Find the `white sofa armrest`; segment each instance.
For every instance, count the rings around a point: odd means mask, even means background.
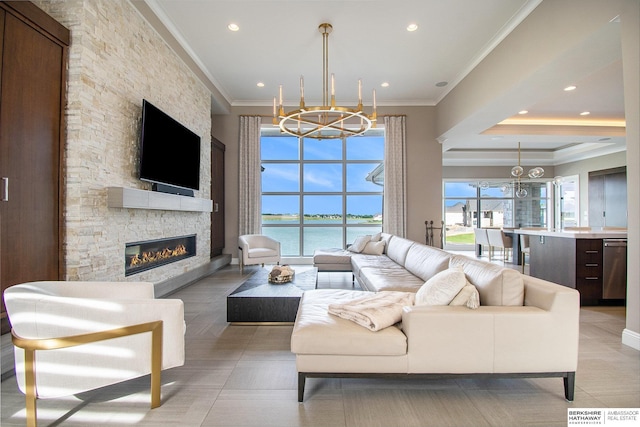
[[[408,349],[408,373],[484,373],[493,371],[493,351],[494,335],[493,314],[488,307],[481,307],[475,311],[462,306],[413,306],[404,308],[402,319],[402,329],[407,337]]]
[[[574,289],[534,277],[523,275],[525,290],[525,296],[524,305],[538,307],[550,311],[569,311],[573,314],[579,314],[579,292]]]
[[[573,293],[559,292],[556,296],[558,300],[551,304],[552,310],[546,310],[533,306],[482,306],[475,310],[464,307],[438,306],[406,307],[403,316],[403,329],[407,337],[410,372],[439,373],[510,373],[533,372],[568,372],[577,370],[578,342],[579,300],[573,301]]]

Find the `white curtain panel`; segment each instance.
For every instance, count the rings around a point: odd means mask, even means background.
[[[386,138],[385,143],[384,176],[383,230],[384,232],[404,237],[406,236],[406,121],[406,116],[384,116]]]
[[[238,167],[239,179],[239,235],[252,234],[259,234],[261,231],[261,163],[260,140],[261,117],[257,116],[240,116],[239,149],[239,163]]]

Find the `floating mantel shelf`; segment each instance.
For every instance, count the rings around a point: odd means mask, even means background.
[[[138,189],[119,187],[108,187],[108,207],[113,208],[125,208],[138,209],[161,210],[204,212],[212,212],[213,208],[213,200],[157,192]]]

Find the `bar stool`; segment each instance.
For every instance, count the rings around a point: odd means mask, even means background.
[[[502,256],[503,262],[508,260],[508,253],[507,248],[512,248],[513,241],[511,237],[505,235],[501,229],[487,229],[487,234],[490,247],[499,247],[502,251]]]
[[[524,275],[525,267],[525,263],[526,257],[528,254],[530,258],[530,256],[529,235],[520,234],[519,236],[520,240],[520,252],[521,258],[522,272]]]

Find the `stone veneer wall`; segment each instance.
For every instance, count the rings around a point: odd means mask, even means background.
[[[67,280],[124,280],[124,243],[192,234],[197,234],[197,256],[127,277],[127,281],[149,281],[157,283],[192,270],[209,262],[210,244],[210,213],[107,208],[107,186],[150,189],[150,184],[138,180],[139,140],[142,99],[146,99],[202,137],[200,183],[196,197],[210,198],[210,104],[210,93],[127,0],[37,0],[33,2],[71,31],[71,45],[69,51],[66,144],[64,148],[65,179],[64,222],[64,254]]]

